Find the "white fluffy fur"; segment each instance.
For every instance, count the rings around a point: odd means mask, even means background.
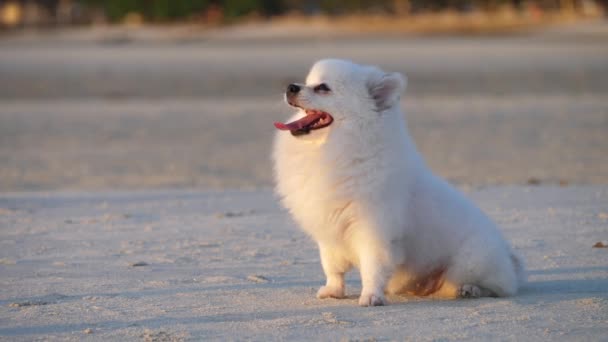
[[[318,298],[344,298],[344,273],[356,266],[361,272],[362,288],[359,304],[365,306],[386,304],[384,293],[425,293],[424,288],[438,287],[435,295],[449,297],[506,296],[515,294],[524,278],[523,266],[491,220],[457,190],[431,172],[418,152],[408,132],[404,117],[399,107],[399,98],[405,87],[405,82],[401,74],[384,72],[377,67],[357,65],[348,61],[328,59],[319,61],[313,66],[297,99],[299,107],[326,111],[334,117],[333,125],[298,137],[284,131],[277,132],[273,155],[278,194],[297,222],[318,244],[323,268],[328,282],[318,290]],[[328,93],[315,93],[312,87],[325,82],[332,90]],[[300,108],[290,121],[306,114]]]

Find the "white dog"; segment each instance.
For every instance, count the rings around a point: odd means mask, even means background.
[[[457,190],[431,172],[425,164],[409,134],[404,117],[399,107],[399,98],[405,87],[404,77],[397,73],[386,73],[376,67],[358,65],[348,61],[328,59],[317,62],[312,68],[304,84],[289,84],[285,100],[299,111],[286,123],[274,123],[279,130],[275,142],[273,155],[278,194],[297,222],[318,243],[322,266],[328,282],[318,290],[317,298],[343,298],[345,294],[344,274],[354,266],[360,269],[362,289],[358,304],[364,306],[385,305],[385,292],[448,297],[508,296],[515,294],[525,278],[522,262],[513,252],[491,220]]]

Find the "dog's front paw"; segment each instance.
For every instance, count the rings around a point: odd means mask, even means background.
[[[461,286],[458,290],[458,294],[460,298],[477,298],[481,297],[482,293],[481,289],[478,286],[467,284]]]
[[[386,305],[386,301],[383,295],[381,294],[375,294],[371,293],[369,294],[361,294],[361,295],[359,299],[359,305],[364,307],[373,306],[381,306]]]
[[[339,287],[321,286],[323,287],[320,287],[317,293],[317,299],[335,298],[339,299],[344,298],[344,289]]]

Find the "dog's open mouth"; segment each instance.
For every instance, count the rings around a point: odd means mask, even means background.
[[[282,130],[290,130],[292,135],[296,136],[310,133],[311,130],[315,130],[323,128],[329,126],[333,121],[333,117],[328,113],[323,111],[317,110],[306,110],[306,116],[298,120],[289,123],[285,123],[275,122],[274,125],[277,129]]]

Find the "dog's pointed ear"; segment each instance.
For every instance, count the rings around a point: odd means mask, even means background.
[[[391,107],[399,100],[401,95],[404,91],[406,86],[406,79],[402,74],[394,72],[395,73],[382,73],[376,76],[371,77],[368,83],[368,90],[371,97],[375,102],[378,111],[382,111]]]

